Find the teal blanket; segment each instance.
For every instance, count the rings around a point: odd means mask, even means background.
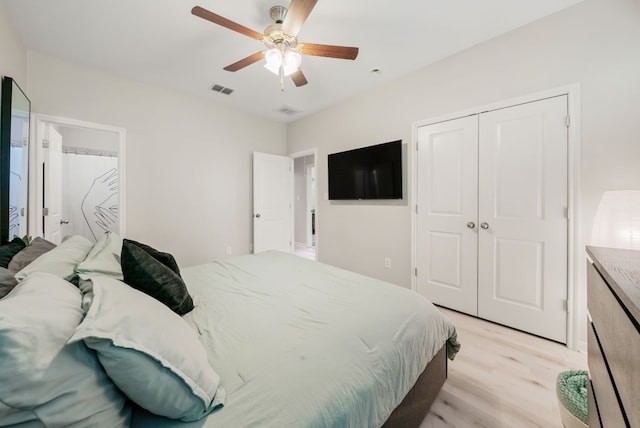
[[[556,386],[556,391],[561,404],[573,415],[585,424],[588,424],[587,403],[587,387],[589,381],[587,371],[581,370],[571,370],[562,372],[558,376]]]

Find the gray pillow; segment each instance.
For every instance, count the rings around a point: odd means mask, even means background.
[[[0,246],[0,267],[7,268],[12,258],[26,246],[25,242],[20,238],[16,237],[10,242],[4,245]]]
[[[30,245],[24,248],[13,257],[8,265],[8,269],[15,274],[16,273],[21,270],[41,255],[54,248],[57,245],[37,236],[32,241]]]
[[[7,269],[0,267],[0,298],[4,297],[7,294],[13,289],[18,282],[14,276],[14,274]]]

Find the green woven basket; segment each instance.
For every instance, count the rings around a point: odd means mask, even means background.
[[[574,416],[586,425],[588,424],[587,405],[587,391],[589,379],[587,371],[583,370],[568,370],[560,373],[557,378],[556,387],[556,392],[559,400],[562,405],[566,409]]]

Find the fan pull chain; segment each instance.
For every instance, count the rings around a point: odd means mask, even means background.
[[[279,72],[280,80],[281,92],[284,92],[284,66],[282,65],[280,65]]]

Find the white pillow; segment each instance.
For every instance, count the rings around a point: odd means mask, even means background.
[[[81,342],[66,344],[82,319],[83,313],[80,306],[81,294],[77,288],[56,276],[45,273],[33,273],[0,301],[0,426],[13,425],[60,427],[129,427],[131,410],[125,398],[108,378],[94,353]]]
[[[86,280],[92,275],[98,274],[110,276],[116,279],[123,280],[123,275],[120,260],[123,242],[122,238],[116,234],[111,232],[107,232],[98,240],[84,260],[77,266],[76,271],[81,279]]]
[[[93,243],[82,236],[78,235],[73,235],[64,240],[60,245],[41,255],[32,262],[15,274],[16,280],[21,281],[34,272],[46,272],[51,273],[65,280],[69,280],[75,276],[75,272],[76,266],[84,260],[89,252],[93,247]]]
[[[123,393],[140,406],[153,413],[170,418],[191,421],[200,419],[224,403],[225,391],[219,387],[220,377],[209,364],[205,350],[196,333],[183,319],[157,300],[119,281],[107,276],[92,276],[94,297],[85,318],[69,341],[73,342],[83,340],[87,346],[95,350],[108,375]]]

